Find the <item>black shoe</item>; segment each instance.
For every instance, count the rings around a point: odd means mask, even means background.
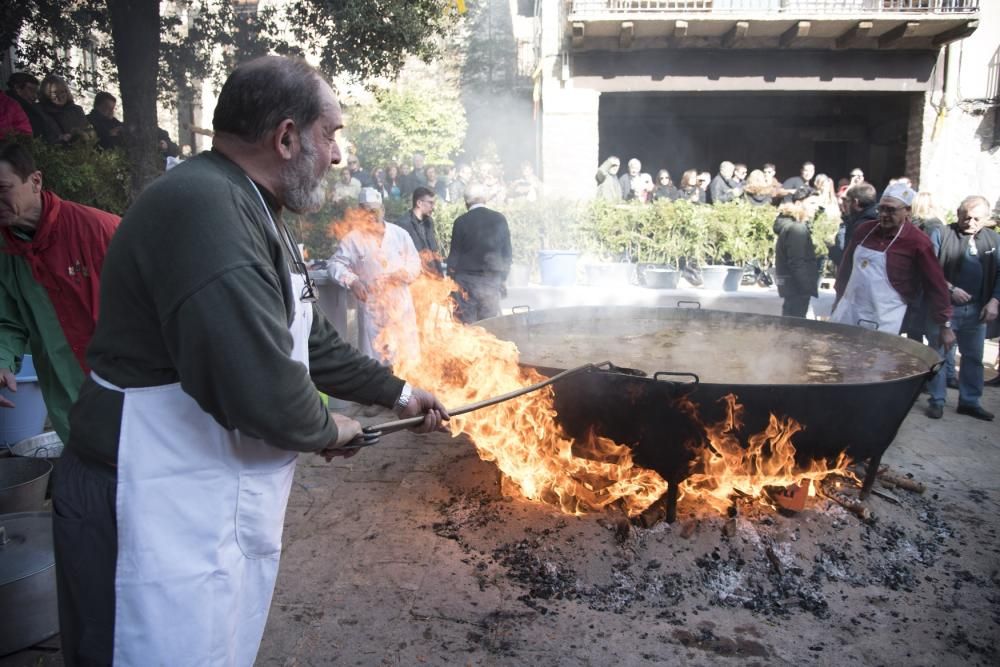
[[[948,388],[953,389],[959,389],[959,384],[957,379],[952,378],[948,378],[946,382]]]
[[[984,421],[990,421],[994,420],[994,414],[986,410],[980,406],[971,406],[959,405],[956,410],[958,414],[968,415]]]
[[[995,387],[1000,387],[1000,373],[997,375],[992,378],[992,379],[984,381],[984,386]]]
[[[941,419],[943,415],[943,406],[938,404],[929,404],[925,411],[926,416],[932,419]]]

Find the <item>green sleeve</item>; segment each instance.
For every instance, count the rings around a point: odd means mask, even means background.
[[[298,451],[317,451],[336,439],[337,431],[304,366],[291,358],[292,338],[284,317],[285,309],[280,281],[272,268],[256,264],[250,264],[226,271],[189,296],[163,324],[163,336],[179,374],[183,389],[196,400],[199,406],[224,426],[264,440],[280,448]]]
[[[4,285],[0,285],[0,367],[15,372],[19,370],[20,360],[27,348],[28,332],[22,321],[17,301],[7,287],[9,282],[5,280]]]
[[[314,308],[313,323],[309,341],[310,357],[310,374],[317,387],[325,393],[334,397],[366,404],[376,403],[388,407],[392,407],[402,391],[404,381],[394,376],[388,369],[361,353],[341,338],[334,328],[318,309]]]

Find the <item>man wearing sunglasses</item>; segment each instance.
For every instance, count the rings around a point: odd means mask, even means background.
[[[904,184],[895,184],[887,187],[878,204],[878,219],[860,225],[850,240],[838,271],[835,287],[837,295],[830,321],[876,329],[889,334],[899,334],[907,306],[921,298],[927,298],[930,318],[939,329],[943,346],[950,347],[956,339],[951,327],[952,308],[949,301],[947,285],[930,239],[911,222],[910,208],[917,193]]]

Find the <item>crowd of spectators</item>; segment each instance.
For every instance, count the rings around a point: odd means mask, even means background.
[[[125,126],[116,116],[117,98],[109,92],[99,90],[94,97],[91,111],[87,114],[76,101],[66,80],[55,74],[48,74],[41,81],[29,71],[14,72],[8,79],[6,92],[0,92],[0,137],[13,133],[30,135],[47,143],[67,145],[79,141],[94,143],[102,150],[115,150],[123,147],[126,134]],[[166,167],[171,165],[191,150],[183,151],[170,137],[166,130],[157,127],[157,147]]]
[[[440,201],[451,203],[463,201],[465,190],[473,180],[483,185],[489,205],[499,205],[508,200],[537,201],[542,195],[543,185],[530,162],[522,162],[516,178],[506,181],[499,165],[480,161],[475,166],[465,163],[450,165],[427,165],[424,153],[414,152],[409,160],[388,163],[370,170],[366,169],[357,153],[351,153],[336,175],[333,196],[334,201],[357,200],[362,188],[374,188],[388,202],[401,201],[409,206],[413,193],[419,188],[426,188]]]

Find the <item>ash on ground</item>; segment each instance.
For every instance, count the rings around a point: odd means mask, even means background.
[[[481,589],[495,585],[509,591],[524,624],[582,609],[633,619],[653,619],[677,628],[665,641],[731,655],[768,655],[756,641],[715,637],[709,619],[724,614],[770,624],[808,622],[852,637],[933,633],[964,664],[996,664],[1000,657],[1000,575],[997,571],[1000,544],[995,531],[977,525],[968,508],[943,504],[935,496],[896,491],[899,505],[875,498],[867,501],[875,516],[865,522],[826,497],[811,499],[804,511],[788,516],[742,500],[726,518],[680,503],[677,522],[644,529],[630,524],[615,512],[589,517],[566,517],[537,504],[499,497],[481,489],[461,490],[439,507],[443,520],[432,527],[439,536],[457,541]],[[827,644],[821,640],[808,650],[820,652]],[[993,562],[992,571],[980,565]]]

